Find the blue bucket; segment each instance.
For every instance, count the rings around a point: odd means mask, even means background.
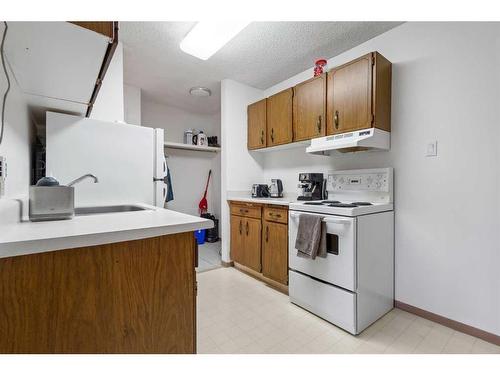
[[[197,241],[197,244],[200,245],[205,243],[205,238],[206,230],[204,229],[200,230],[198,230],[193,233],[195,233],[195,237]]]

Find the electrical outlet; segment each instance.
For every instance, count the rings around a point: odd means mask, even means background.
[[[433,140],[435,141],[431,141],[427,142],[426,149],[426,156],[430,157],[435,156],[437,156],[437,141]]]
[[[1,156],[0,157],[0,198],[4,195],[5,191],[5,184],[7,173],[7,166],[5,157]]]

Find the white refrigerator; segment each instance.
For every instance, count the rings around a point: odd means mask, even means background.
[[[82,175],[89,173],[94,174],[100,182],[94,184],[90,179],[75,185],[75,206],[102,205],[144,203],[164,208],[167,192],[166,176],[167,170],[164,149],[164,130],[126,124],[102,121],[59,113],[47,112],[46,117],[46,174],[54,176],[63,185]]]

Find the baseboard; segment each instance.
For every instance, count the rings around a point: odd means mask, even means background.
[[[471,326],[445,317],[419,308],[399,301],[395,301],[395,307],[419,316],[426,319],[469,335],[479,338],[483,340],[491,343],[500,346],[500,336]]]
[[[232,267],[234,266],[234,262],[233,261],[227,262],[221,260],[221,263],[222,267]]]
[[[252,269],[240,264],[236,263],[234,263],[234,268],[256,279],[265,283],[269,286],[276,290],[285,294],[288,295],[288,286],[275,281],[266,277],[260,273]]]

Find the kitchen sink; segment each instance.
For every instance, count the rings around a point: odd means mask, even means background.
[[[75,208],[75,216],[90,215],[98,214],[117,213],[129,212],[149,210],[151,209],[140,206],[134,205],[115,205],[113,206],[100,206],[78,207]]]

